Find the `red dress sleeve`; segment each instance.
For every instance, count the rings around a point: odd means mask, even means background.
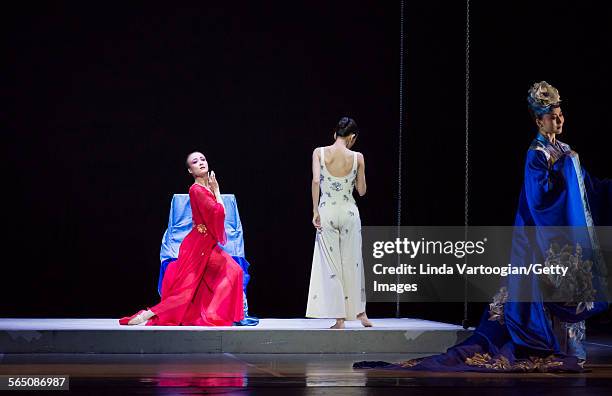
[[[189,190],[190,202],[193,211],[197,211],[208,231],[216,241],[223,245],[226,243],[225,223],[225,211],[223,205],[217,202],[213,194],[205,188],[200,186],[194,186]],[[194,215],[194,221],[199,220]]]

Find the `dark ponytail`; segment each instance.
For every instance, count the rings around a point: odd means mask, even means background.
[[[355,121],[351,118],[347,117],[342,117],[336,126],[334,132],[337,136],[341,137],[345,137],[349,136],[353,134],[357,135],[358,131],[357,125]]]

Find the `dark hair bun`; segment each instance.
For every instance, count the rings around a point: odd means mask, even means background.
[[[341,118],[334,130],[337,136],[345,137],[354,134],[358,133],[357,125],[355,121],[351,118],[346,116]]]

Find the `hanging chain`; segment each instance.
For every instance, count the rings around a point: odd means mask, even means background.
[[[398,146],[398,184],[397,207],[397,219],[396,217],[397,233],[398,237],[400,236],[401,228],[402,198],[402,146],[403,138],[404,96],[404,0],[401,0],[400,5],[400,55],[399,78],[399,123]],[[396,294],[396,318],[400,318],[400,305],[399,294]],[[400,257],[398,254],[398,267],[400,264]],[[397,280],[397,284],[400,281],[398,273]]]
[[[470,0],[466,0],[466,21],[465,44],[465,154],[464,195],[464,219],[465,239],[467,239],[467,231],[469,223],[469,117],[470,95]],[[468,328],[468,296],[467,298],[468,288],[467,277],[464,283],[464,304],[463,327]]]

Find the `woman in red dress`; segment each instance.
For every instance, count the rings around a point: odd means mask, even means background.
[[[192,210],[193,228],[180,245],[178,259],[167,268],[162,285],[162,298],[160,303],[149,309],[143,310],[132,316],[120,319],[120,325],[136,325],[144,323],[151,325],[229,326],[243,319],[243,271],[233,259],[219,247],[218,243],[225,244],[226,238],[224,225],[225,211],[214,172],[209,173],[208,162],[201,152],[193,152],[187,158],[187,166],[195,181],[189,190],[190,202]]]

